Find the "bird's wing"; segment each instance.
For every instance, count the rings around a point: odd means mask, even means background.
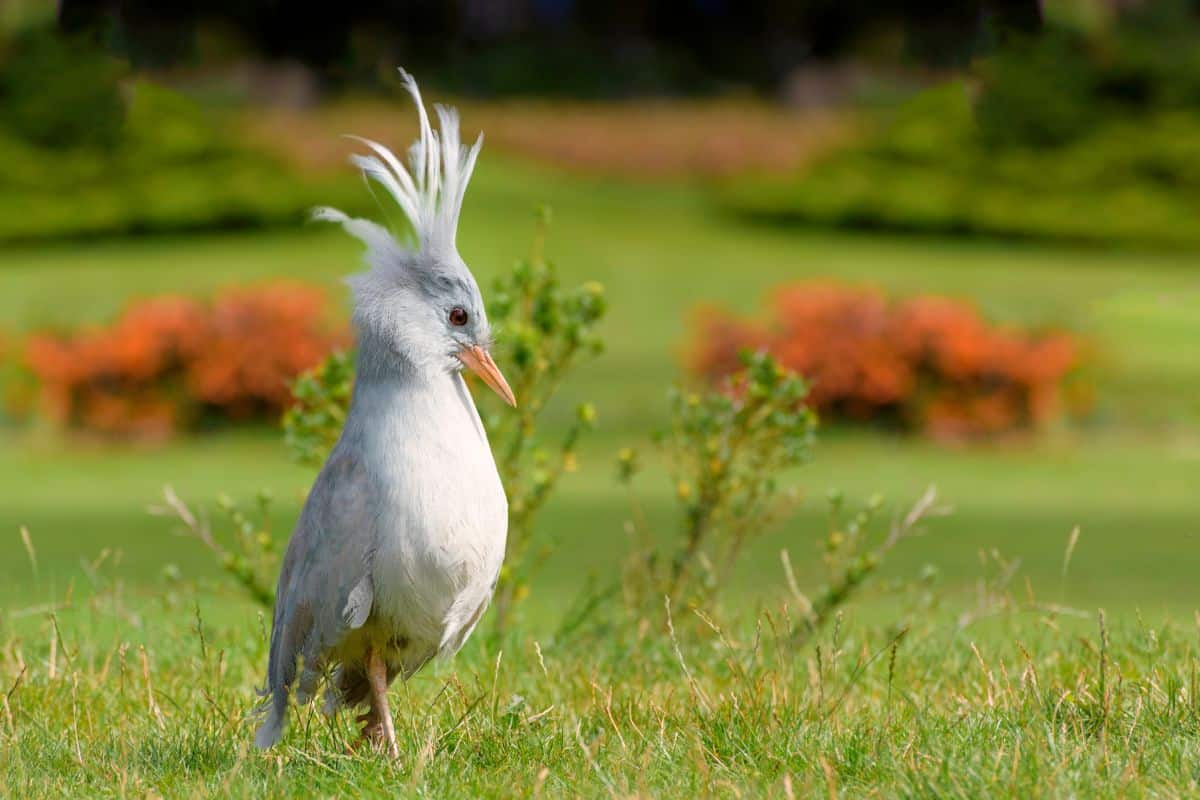
[[[375,598],[370,569],[377,541],[377,526],[380,491],[360,457],[349,448],[336,447],[316,479],[286,551],[278,585],[268,668],[266,716],[255,740],[263,747],[275,743],[281,731],[291,685],[296,681],[298,662],[304,662],[297,688],[298,701],[310,699],[324,667],[323,656],[348,633],[366,623]]]

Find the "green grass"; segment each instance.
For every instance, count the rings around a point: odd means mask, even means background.
[[[1067,325],[1089,337],[1095,348],[1099,406],[1094,420],[1041,440],[957,449],[867,433],[823,433],[814,462],[796,476],[812,497],[796,525],[764,538],[747,562],[745,586],[778,580],[778,549],[786,544],[799,564],[811,557],[824,524],[822,493],[835,486],[860,500],[879,490],[896,508],[935,482],[958,513],[900,559],[897,571],[933,561],[952,582],[973,579],[979,549],[994,546],[1024,562],[1027,573],[1057,591],[1061,549],[1073,525],[1082,526],[1082,539],[1067,597],[1088,603],[1105,598],[1124,607],[1189,604],[1193,572],[1189,558],[1200,521],[1195,495],[1200,468],[1200,362],[1185,343],[1200,338],[1200,256],[1050,248],[1000,243],[854,237],[739,226],[708,212],[701,193],[686,187],[636,186],[573,178],[503,162],[486,161],[468,204],[461,245],[466,258],[486,280],[530,245],[533,207],[544,200],[556,210],[548,248],[568,281],[599,280],[607,286],[612,310],[605,329],[609,350],[570,382],[550,417],[561,420],[579,399],[596,400],[601,426],[584,453],[583,466],[547,510],[546,526],[564,542],[547,570],[544,595],[576,582],[581,562],[605,569],[622,558],[627,498],[612,483],[611,459],[618,446],[639,443],[663,419],[665,388],[675,379],[689,311],[699,302],[721,302],[748,312],[778,282],[814,275],[875,282],[899,292],[931,291],[973,298],[995,318]],[[245,499],[262,487],[276,492],[276,531],[287,533],[310,475],[286,462],[274,434],[239,434],[180,441],[161,448],[102,449],[11,431],[0,459],[0,572],[7,580],[0,597],[29,589],[16,526],[27,524],[41,551],[44,575],[79,576],[79,561],[110,545],[121,548],[127,575],[152,581],[167,561],[202,570],[188,546],[167,536],[168,525],[143,513],[167,481],[193,502],[210,503],[220,491]],[[341,298],[340,277],[357,266],[357,246],[338,231],[312,228],[300,231],[189,238],[151,238],[12,249],[0,252],[0,314],[14,329],[108,318],[131,296],[168,291],[205,292],[228,283],[282,277],[318,282]],[[643,502],[666,529],[672,504],[663,481],[651,473],[642,483]]]
[[[1200,333],[1200,256],[1045,247],[1025,244],[807,233],[740,225],[710,211],[704,193],[687,187],[639,186],[570,177],[490,159],[482,164],[460,227],[460,251],[484,281],[529,249],[535,207],[546,202],[555,212],[547,249],[568,281],[598,280],[608,288],[612,309],[606,331],[610,353],[572,387],[599,400],[610,426],[645,430],[647,415],[661,407],[662,387],[677,375],[677,356],[688,332],[688,313],[700,302],[718,302],[749,313],[772,286],[788,281],[819,276],[873,282],[900,293],[932,292],[970,298],[996,319],[1063,325],[1091,338],[1097,351],[1102,420],[1148,427],[1200,420],[1200,363],[1183,343]],[[109,318],[130,296],[169,291],[204,292],[228,283],[287,277],[319,283],[341,293],[340,277],[359,267],[357,244],[334,228],[314,226],[302,231],[187,238],[149,238],[0,249],[0,268],[5,290],[0,297],[0,317],[12,328]]]
[[[200,546],[144,512],[166,483],[209,511],[221,491],[247,503],[261,487],[274,491],[273,529],[283,537],[294,520],[312,471],[288,463],[275,431],[224,432],[153,447],[102,447],[19,428],[0,435],[0,699],[0,793],[16,796],[464,796],[529,795],[794,796],[1178,796],[1200,790],[1194,588],[1200,475],[1200,364],[1187,344],[1200,336],[1200,256],[1078,250],[977,242],[855,237],[743,227],[708,212],[701,193],[686,187],[635,187],[576,179],[488,160],[468,205],[461,250],[485,279],[529,246],[534,204],[549,201],[557,214],[548,248],[569,281],[600,280],[609,291],[608,352],[570,383],[550,417],[553,428],[579,399],[595,399],[601,422],[542,519],[559,546],[536,583],[525,626],[500,642],[478,634],[453,664],[434,667],[392,695],[404,755],[400,763],[342,754],[350,725],[302,712],[279,750],[263,755],[249,750],[248,711],[265,662],[262,615],[221,579]],[[869,280],[900,292],[929,291],[971,297],[995,318],[1068,325],[1094,341],[1100,403],[1095,419],[1031,440],[959,448],[870,432],[824,431],[811,462],[793,476],[808,497],[793,523],[765,534],[748,554],[720,618],[724,639],[687,611],[676,612],[677,650],[659,609],[635,619],[615,600],[571,635],[555,631],[588,574],[610,580],[626,550],[627,496],[613,481],[613,453],[660,424],[692,305],[715,300],[749,313],[769,286],[802,276]],[[304,231],[64,244],[0,251],[0,317],[13,329],[108,318],[130,296],[167,291],[206,292],[226,283],[287,276],[331,287],[356,263],[356,247],[337,231]],[[882,581],[814,646],[794,647],[779,638],[787,619],[779,550],[787,547],[804,591],[816,590],[826,489],[840,487],[855,504],[880,491],[896,513],[931,482],[957,511],[893,553],[884,577],[912,577],[928,562],[941,570],[933,609]],[[959,630],[958,613],[976,606],[981,551],[994,548],[1022,563],[1007,601],[984,604],[985,617]],[[675,529],[673,502],[662,473],[652,466],[637,485],[649,522],[664,537]],[[1095,608],[1109,609],[1111,643],[1102,646]],[[1073,526],[1083,531],[1064,577],[1063,556]],[[893,658],[887,649],[898,624],[913,626]],[[37,562],[31,564],[17,530],[29,528]],[[1087,617],[1047,611],[1044,602],[1078,607]],[[164,578],[166,564],[178,566],[182,580]]]
[[[958,450],[870,436],[838,434],[819,442],[814,461],[794,475],[809,496],[794,521],[763,536],[751,549],[740,572],[737,595],[751,602],[783,581],[778,552],[786,546],[801,578],[814,576],[827,523],[824,492],[839,487],[856,504],[879,491],[893,513],[900,511],[930,483],[936,483],[955,515],[928,523],[928,534],[895,553],[885,574],[912,578],[927,564],[936,565],[948,587],[962,587],[980,576],[979,552],[993,548],[1022,562],[1021,573],[1041,596],[1079,606],[1129,610],[1188,612],[1195,604],[1196,473],[1200,465],[1200,441],[1187,448],[1124,440],[1048,443],[1035,447]],[[222,492],[249,507],[260,487],[275,495],[272,518],[276,535],[286,536],[297,515],[312,472],[288,463],[276,436],[257,434],[214,436],[152,450],[11,453],[0,466],[2,524],[8,532],[0,543],[0,607],[20,608],[49,600],[73,582],[87,588],[80,564],[108,548],[120,551],[123,576],[159,587],[164,564],[175,564],[189,577],[213,577],[217,572],[197,542],[175,537],[176,525],[146,513],[166,482],[220,523],[214,500]],[[559,544],[536,585],[535,615],[552,619],[563,595],[590,573],[602,578],[614,576],[628,546],[623,524],[629,514],[628,496],[610,480],[612,456],[619,442],[607,438],[583,450],[580,473],[570,476],[545,512],[543,527]],[[640,499],[652,526],[667,536],[675,529],[675,511],[664,476],[653,470],[638,481]],[[17,526],[29,528],[39,559],[39,579],[34,585]],[[1062,557],[1070,531],[1078,524],[1082,531],[1066,581],[1061,578]]]
[[[1022,614],[1001,600],[984,608],[985,616],[958,622],[893,599],[886,623],[871,623],[850,612],[803,649],[792,645],[788,613],[776,604],[756,618],[733,619],[675,609],[670,627],[665,607],[634,617],[615,602],[572,633],[514,633],[498,641],[479,633],[453,664],[437,664],[390,693],[402,758],[395,763],[370,752],[347,753],[354,731],[347,714],[329,721],[309,706],[294,713],[282,743],[267,754],[251,750],[253,692],[266,658],[260,616],[222,613],[220,600],[183,591],[147,598],[107,583],[87,602],[58,610],[56,619],[8,618],[0,629],[0,779],[10,797],[77,797],[548,796],[795,797],[1179,797],[1200,790],[1200,704],[1197,700],[1196,632],[1191,626]]]

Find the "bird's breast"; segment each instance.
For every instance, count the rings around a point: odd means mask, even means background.
[[[488,602],[506,549],[507,503],[496,465],[469,395],[456,374],[445,388],[450,391],[439,397],[413,398],[391,415],[381,417],[368,445],[369,461],[383,491],[378,543],[373,563],[377,613],[392,620],[404,635],[433,640],[439,647],[452,630]]]

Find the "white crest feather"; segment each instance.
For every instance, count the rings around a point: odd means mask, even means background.
[[[402,80],[417,107],[420,129],[419,136],[409,149],[407,166],[388,148],[376,142],[356,136],[350,137],[364,144],[372,151],[371,155],[356,154],[350,158],[366,178],[380,184],[395,201],[410,223],[421,251],[454,250],[458,222],[466,189],[482,145],[482,133],[469,148],[461,144],[458,111],[440,105],[436,106],[440,131],[434,131],[416,82],[410,74],[400,69]],[[372,250],[387,250],[395,247],[394,242],[386,244],[378,237],[391,237],[382,227],[364,220],[354,219],[332,209],[316,209],[313,218],[341,223],[347,231],[361,240]]]

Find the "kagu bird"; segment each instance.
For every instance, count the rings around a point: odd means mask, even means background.
[[[358,344],[356,381],[344,429],[312,487],[285,556],[278,584],[262,720],[255,742],[268,748],[279,740],[294,683],[297,702],[308,702],[326,675],[326,711],[366,705],[362,735],[374,745],[399,755],[385,692],[396,675],[407,679],[435,656],[453,656],[469,636],[490,601],[503,558],[507,529],[507,501],[481,421],[460,371],[466,366],[510,404],[516,404],[511,390],[489,354],[490,333],[478,285],[456,250],[455,234],[463,199],[483,138],[468,147],[461,145],[456,111],[437,106],[440,131],[433,131],[414,80],[400,71],[419,113],[420,137],[411,147],[407,167],[382,145],[361,139],[373,154],[352,157],[365,176],[384,188],[413,226],[412,245],[403,245],[381,226],[328,209],[317,210],[317,218],[337,222],[366,245],[369,270],[350,279]]]

